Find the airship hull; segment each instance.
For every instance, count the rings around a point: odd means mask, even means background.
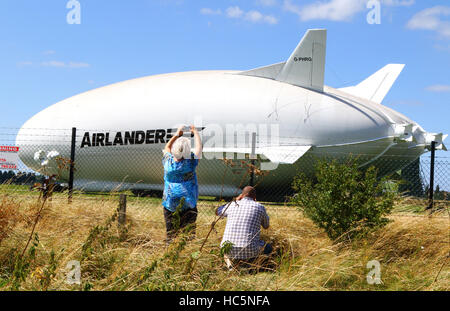
[[[249,145],[248,137],[236,137],[238,125],[244,125],[248,129],[254,128],[260,140],[272,141],[270,129],[277,127],[277,138],[279,145],[295,144],[315,146],[294,164],[294,168],[281,164],[263,180],[260,187],[287,186],[295,173],[301,171],[309,173],[316,158],[344,158],[350,154],[357,155],[365,162],[369,162],[386,150],[393,143],[394,135],[391,125],[384,115],[388,110],[370,103],[356,103],[340,98],[333,94],[329,95],[267,79],[237,75],[230,71],[216,71],[161,75],[137,79],[94,90],[65,100],[46,109],[28,121],[18,135],[17,144],[22,146],[20,157],[27,166],[35,170],[41,169],[40,164],[33,159],[34,153],[39,149],[46,151],[57,150],[63,157],[70,158],[70,132],[72,127],[77,127],[76,164],[76,186],[87,189],[110,190],[119,186],[140,189],[162,190],[163,174],[161,160],[166,137],[156,143],[154,139],[140,144],[94,145],[93,134],[111,134],[109,143],[113,143],[115,133],[157,131],[162,128],[165,132],[181,123],[191,123],[201,118],[206,146],[213,130],[221,129],[225,145]],[[201,160],[198,172],[201,194],[234,194],[240,182],[240,176],[246,172],[245,168],[226,174],[227,166],[221,159],[205,159]],[[407,143],[395,153],[407,162],[413,160],[423,152],[423,147],[416,147],[414,153]],[[34,134],[31,142],[26,140],[30,131]],[[89,136],[89,144],[84,141],[85,135]],[[226,177],[222,186],[221,182],[224,173]],[[227,134],[227,128],[233,129]]]
[[[238,188],[248,182],[249,163],[256,163],[259,168],[270,173],[257,181],[260,191],[269,193],[275,188],[288,190],[293,177],[300,172],[310,175],[314,173],[314,163],[320,159],[346,159],[350,156],[356,158],[361,167],[377,166],[383,175],[402,168],[425,152],[432,141],[438,141],[443,150],[445,135],[427,133],[418,124],[399,113],[382,105],[381,102],[405,65],[389,64],[356,86],[336,89],[324,85],[326,30],[309,30],[286,62],[246,71],[199,71],[158,75],[117,83],[71,97],[45,109],[26,122],[18,133],[17,145],[21,146],[19,156],[28,167],[46,174],[56,173],[63,178],[68,178],[68,172],[50,161],[44,162],[36,155],[55,151],[65,158],[70,158],[71,130],[74,126],[77,130],[75,150],[75,187],[90,190],[134,189],[139,190],[163,190],[162,150],[179,124],[192,124],[201,129],[204,144],[203,155],[198,168],[199,192],[205,195],[228,196],[236,195]]]

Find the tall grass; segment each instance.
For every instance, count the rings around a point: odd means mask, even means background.
[[[211,227],[217,202],[200,200],[196,239],[191,239],[180,234],[169,246],[165,244],[165,228],[162,210],[158,200],[129,200],[127,208],[127,220],[125,231],[117,226],[116,214],[118,199],[116,195],[104,196],[75,196],[72,204],[68,205],[66,196],[55,195],[52,201],[46,203],[20,267],[17,260],[25,246],[30,235],[36,206],[36,198],[24,193],[0,194],[0,290],[39,290],[450,290],[449,254],[450,244],[448,215],[444,214],[429,217],[417,213],[407,214],[403,205],[401,214],[393,214],[391,223],[363,239],[332,243],[324,232],[307,219],[293,206],[266,205],[271,220],[271,227],[263,232],[263,238],[273,243],[275,251],[270,258],[271,270],[252,274],[245,270],[229,271],[225,267],[219,246],[226,220],[218,221],[200,253],[200,249]],[[366,281],[367,270],[366,265],[369,260],[378,260],[381,265],[381,285],[369,285]],[[81,284],[67,284],[66,264],[75,259],[81,263]]]

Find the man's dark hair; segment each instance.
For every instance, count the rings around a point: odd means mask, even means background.
[[[256,189],[254,187],[250,186],[246,186],[243,190],[241,196],[241,198],[248,197],[252,198],[256,200]]]

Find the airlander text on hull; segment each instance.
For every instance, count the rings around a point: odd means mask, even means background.
[[[82,139],[80,148],[89,147],[127,145],[154,144],[165,143],[172,138],[174,130],[172,129],[156,129],[154,130],[144,130],[119,132],[113,133],[109,132],[103,133],[95,133],[85,132]]]

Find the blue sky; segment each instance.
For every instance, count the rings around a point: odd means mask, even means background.
[[[367,0],[219,0],[215,1],[149,0],[122,1],[116,0],[78,0],[81,6],[81,24],[67,24],[67,0],[0,0],[0,104],[2,115],[1,127],[19,127],[31,116],[50,105],[73,95],[105,85],[137,77],[169,72],[216,69],[249,69],[286,60],[308,28],[328,28],[326,84],[336,88],[356,84],[388,63],[405,63],[406,67],[383,103],[416,121],[429,131],[450,133],[450,4],[448,0],[437,1],[413,0],[381,0],[381,24],[369,24],[366,17],[370,10],[366,8]]]

